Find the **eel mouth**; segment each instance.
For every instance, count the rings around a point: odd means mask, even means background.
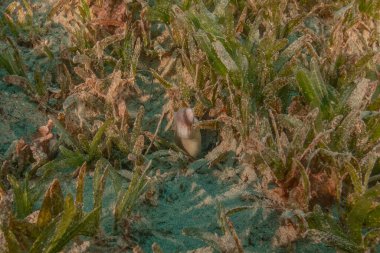
[[[194,116],[193,112],[191,108],[184,108],[186,109],[181,109],[176,112],[175,113],[175,130],[178,137],[187,139],[191,138],[193,129],[194,117]]]

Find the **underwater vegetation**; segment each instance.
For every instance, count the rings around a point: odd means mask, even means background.
[[[7,0],[0,3],[0,88],[18,86],[46,117],[33,136],[16,139],[0,157],[0,252],[128,252],[144,252],[148,249],[155,252],[218,252],[259,252],[260,242],[245,239],[245,233],[237,224],[235,215],[250,215],[262,207],[278,214],[278,225],[268,240],[269,252],[295,249],[300,241],[315,242],[341,252],[376,252],[380,238],[380,24],[380,0],[305,1],[301,0],[154,0],[64,0],[50,1],[28,0]],[[233,184],[249,188],[261,195],[233,207],[225,207],[214,192],[216,210],[211,209],[218,223],[205,228],[196,225],[182,229],[181,236],[196,238],[192,246],[182,245],[175,249],[162,242],[162,237],[174,241],[176,234],[172,231],[161,234],[136,228],[137,224],[147,224],[146,209],[161,208],[163,199],[172,202],[179,201],[165,192],[166,182],[173,182],[186,190],[179,177],[185,175],[190,182],[213,172],[226,178],[239,178]],[[191,118],[190,128],[203,143],[192,151],[176,140],[181,113]],[[150,244],[139,235],[161,239]],[[2,118],[6,109],[0,108]],[[111,225],[106,222],[112,216]]]

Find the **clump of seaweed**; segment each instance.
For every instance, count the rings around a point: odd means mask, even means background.
[[[29,186],[27,177],[22,183],[11,177],[8,178],[12,186],[16,208],[13,214],[10,205],[4,206],[5,210],[1,211],[5,214],[2,218],[1,225],[2,235],[5,239],[7,250],[4,252],[58,252],[64,248],[72,239],[80,235],[92,236],[96,234],[99,228],[99,223],[101,211],[101,201],[104,188],[106,171],[96,170],[94,178],[94,206],[93,210],[87,213],[83,211],[83,197],[84,183],[86,172],[86,163],[80,167],[78,175],[75,201],[70,192],[65,198],[62,192],[60,184],[58,179],[54,179],[47,189],[40,209],[32,213],[32,207],[36,199],[33,189]],[[6,193],[3,193],[2,199],[6,199]]]
[[[223,1],[218,3],[204,1],[196,4],[157,2],[148,11],[151,20],[165,23],[172,44],[166,51],[171,53],[168,66],[177,66],[170,82],[164,78],[172,69],[163,69],[161,74],[152,70],[154,76],[168,91],[169,96],[168,108],[193,105],[200,112],[199,116],[211,115],[232,128],[237,139],[242,162],[246,164],[254,164],[263,174],[263,186],[266,190],[272,181],[279,187],[266,192],[281,206],[299,208],[307,212],[311,212],[316,204],[329,208],[337,202],[344,203],[348,209],[354,208],[356,200],[372,189],[368,184],[377,159],[377,139],[369,138],[377,131],[375,125],[377,112],[366,110],[374,106],[377,81],[375,77],[378,72],[378,40],[369,32],[378,21],[373,11],[376,4],[357,2],[347,5],[343,2],[316,5],[309,9],[304,9],[296,3],[281,1],[277,3],[251,1],[244,6]],[[359,19],[353,19],[353,13],[358,15]]]

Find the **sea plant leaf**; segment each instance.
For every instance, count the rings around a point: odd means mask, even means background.
[[[380,194],[380,185],[376,185],[367,191],[360,199],[356,201],[350,212],[348,213],[347,218],[347,225],[349,229],[349,233],[351,238],[358,244],[362,244],[363,237],[362,232],[363,225],[368,216],[368,214],[372,211],[378,206],[375,201]]]
[[[49,224],[56,216],[63,211],[64,199],[60,185],[58,179],[54,179],[54,180],[49,187],[45,194],[45,196],[40,209],[37,220],[37,225],[42,228],[43,228]]]
[[[12,188],[14,193],[15,207],[16,217],[19,218],[24,218],[32,212],[33,204],[34,204],[31,199],[28,178],[26,178],[21,182],[17,181],[17,180],[13,175],[9,174],[8,173],[7,178],[7,179],[10,184]]]
[[[93,189],[94,207],[100,207],[101,209],[102,202],[103,192],[104,194],[106,180],[110,170],[109,167],[109,163],[104,162],[105,158],[104,160],[98,160],[95,166],[95,170],[93,180]]]
[[[142,171],[136,167],[134,169],[132,179],[129,184],[127,189],[123,189],[119,192],[115,208],[115,226],[125,214],[128,216],[131,214],[132,210],[141,194],[142,194],[146,187],[148,182],[146,175],[151,165],[152,161],[150,160]]]
[[[143,106],[140,106],[140,107],[136,116],[136,117],[130,137],[130,150],[133,150],[135,144],[138,138],[141,133],[142,122],[144,115],[144,113],[145,111]]]
[[[81,209],[83,206],[83,202],[84,186],[84,182],[86,171],[87,166],[85,161],[79,169],[79,174],[78,172],[76,191],[76,196],[75,203],[77,207]]]
[[[166,81],[160,74],[153,69],[150,69],[150,71],[152,74],[159,82],[163,87],[163,88],[168,89],[173,88],[171,87],[175,87],[175,85],[170,83],[171,82]]]
[[[113,120],[112,119],[108,119],[108,120],[104,122],[102,126],[99,128],[90,144],[89,149],[89,159],[91,160],[95,158],[99,153],[99,145],[101,142],[103,135],[107,129],[113,122]]]

